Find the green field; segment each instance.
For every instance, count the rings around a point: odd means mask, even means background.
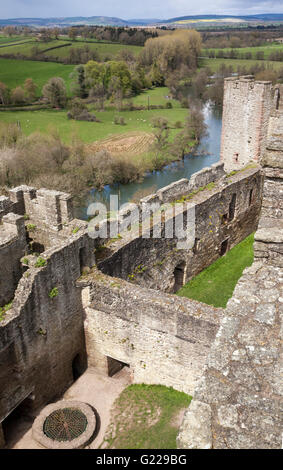
[[[45,55],[51,58],[58,58],[63,59],[69,56],[71,48],[80,48],[88,46],[90,50],[97,51],[101,59],[106,58],[112,59],[123,49],[127,49],[137,56],[143,47],[137,46],[131,46],[115,43],[108,43],[91,41],[91,42],[80,41],[62,40],[60,39],[47,42],[41,42],[37,41],[33,38],[30,38],[31,42],[24,44],[20,44],[12,46],[2,47],[0,50],[0,54],[20,54],[30,58],[34,47],[36,47]],[[58,46],[66,46],[56,49],[46,50]]]
[[[146,106],[147,106],[149,102],[150,105],[165,105],[170,101],[174,107],[180,108],[181,106],[179,101],[171,99],[170,100],[166,97],[169,97],[170,93],[169,89],[166,87],[157,87],[152,90],[144,92],[138,95],[133,98],[133,102],[135,105]]]
[[[170,126],[174,127],[175,121],[184,121],[189,110],[181,108],[179,103],[172,100],[173,105],[173,109],[163,109],[139,111],[123,111],[118,113],[116,110],[107,108],[105,111],[93,111],[101,122],[86,122],[70,120],[67,119],[67,111],[48,110],[32,111],[8,111],[0,112],[0,121],[9,122],[15,122],[20,121],[23,132],[28,135],[36,131],[47,133],[51,126],[57,129],[63,141],[69,144],[74,134],[78,135],[83,141],[87,143],[108,138],[115,134],[125,133],[129,131],[134,131],[151,132],[152,128],[151,119],[156,116],[162,116],[168,119]],[[169,102],[162,97],[169,95],[168,88],[164,87],[162,88],[154,89],[144,93],[138,97],[134,98],[134,102],[138,101],[147,103],[147,95],[150,99],[150,103],[159,101]],[[124,117],[126,124],[123,126],[114,124],[114,117],[117,115]],[[180,129],[176,130],[172,128],[172,137],[176,132],[180,132]]]
[[[127,387],[115,402],[111,412],[111,421],[107,429],[102,446],[103,448],[126,449],[176,449],[176,439],[181,422],[183,413],[190,403],[191,397],[184,393],[161,385],[155,385],[135,384]]]
[[[101,59],[107,58],[111,59],[115,58],[122,49],[126,49],[136,56],[140,53],[142,47],[138,46],[118,44],[118,43],[102,43],[97,42],[87,43],[82,41],[78,42],[74,41],[71,46],[64,47],[59,49],[55,49],[46,53],[49,57],[57,57],[63,59],[69,56],[70,50],[72,48],[76,48],[74,49],[81,48],[87,46],[91,51],[96,51]]]
[[[278,70],[282,68],[282,62],[276,61],[255,60],[253,59],[250,60],[246,59],[236,59],[213,58],[209,59],[199,59],[199,67],[208,67],[213,71],[211,72],[216,72],[222,64],[228,66],[232,66],[234,71],[237,71],[237,67],[244,67],[248,68],[255,65],[262,66],[263,64],[268,68],[273,68],[274,70]]]
[[[22,42],[27,40],[31,40],[32,39],[31,37],[23,36],[13,36],[9,37],[0,35],[0,45],[6,45],[11,44],[17,42]]]
[[[221,51],[225,54],[230,54],[228,53],[232,50],[236,52],[240,55],[242,54],[251,53],[253,59],[256,59],[256,56],[257,52],[263,52],[264,54],[264,58],[267,59],[271,53],[279,51],[282,52],[283,50],[283,44],[276,43],[272,43],[264,46],[247,47],[239,48],[229,48],[215,49],[209,48],[202,51],[203,56],[207,55],[208,50],[209,51],[215,51],[216,54],[220,51]]]
[[[23,131],[26,135],[30,135],[32,132],[39,131],[47,134],[50,128],[55,128],[64,142],[69,143],[74,135],[79,136],[84,142],[89,143],[108,138],[115,134],[125,133],[131,131],[137,131],[150,132],[153,130],[150,120],[156,116],[161,116],[167,118],[172,127],[177,120],[183,121],[188,113],[187,109],[177,108],[175,109],[167,109],[144,111],[127,111],[118,113],[114,110],[109,110],[102,112],[96,112],[96,115],[102,122],[87,122],[68,120],[66,111],[47,110],[35,111],[25,111],[13,112],[7,111],[0,113],[0,121],[7,122],[15,122],[20,121],[21,127]],[[117,115],[124,117],[126,124],[123,126],[114,124],[114,116]],[[171,137],[180,130],[173,129]]]
[[[229,299],[232,295],[236,285],[244,269],[252,264],[253,260],[253,245],[254,237],[253,234],[230,250],[226,255],[220,258],[179,290],[176,295],[187,297],[217,307],[221,307],[225,308]]]
[[[0,59],[0,81],[6,84],[11,89],[24,84],[26,78],[32,78],[38,86],[38,95],[40,95],[42,87],[49,79],[55,76],[63,78],[66,82],[68,88],[69,88],[71,81],[70,75],[74,69],[74,65],[66,65],[49,62],[32,61],[8,59]]]

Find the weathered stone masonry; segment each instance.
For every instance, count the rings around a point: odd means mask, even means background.
[[[235,290],[233,296],[229,301],[218,332],[209,354],[203,375],[196,387],[193,400],[185,416],[178,438],[179,448],[282,448],[282,413],[283,409],[282,368],[283,361],[282,352],[283,278],[283,116],[282,111],[276,111],[270,116],[269,128],[266,140],[266,149],[262,157],[264,177],[264,185],[261,216],[258,229],[255,235],[255,261],[251,268],[246,269]]]
[[[259,169],[253,167],[229,176],[223,176],[211,187],[202,186],[200,191],[191,198],[188,204],[195,204],[195,246],[190,250],[176,249],[177,239],[165,239],[163,230],[161,239],[149,238],[144,238],[138,228],[134,234],[131,233],[130,238],[124,232],[122,239],[106,244],[105,249],[98,252],[98,266],[104,273],[127,280],[131,278],[141,285],[169,292],[174,292],[174,270],[180,263],[184,263],[184,276],[182,284],[187,282],[218,258],[221,254],[222,244],[227,242],[226,249],[230,249],[245,238],[257,228],[260,206],[262,186],[262,179]],[[172,188],[162,190],[167,202],[170,192],[172,201]],[[183,212],[186,212],[187,204],[183,204]],[[184,189],[184,183],[182,179],[180,184]],[[155,194],[150,198],[156,200]],[[169,221],[164,219],[164,223]]]
[[[223,114],[221,144],[221,159],[225,164],[225,170],[228,171],[241,168],[246,165],[249,161],[258,161],[265,151],[267,131],[270,115],[272,111],[277,109],[282,105],[283,97],[282,86],[278,85],[273,88],[271,81],[255,81],[253,76],[244,76],[239,78],[226,78],[224,84],[224,93]]]

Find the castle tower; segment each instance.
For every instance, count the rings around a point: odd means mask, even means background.
[[[271,81],[255,81],[254,76],[243,76],[239,78],[226,78],[224,84],[223,121],[222,126],[221,149],[221,161],[224,163],[226,171],[237,170],[245,166],[251,161],[259,161],[260,157],[264,151],[268,125],[268,121],[271,111],[275,107],[274,100],[274,94]]]

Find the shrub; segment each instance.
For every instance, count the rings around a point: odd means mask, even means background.
[[[182,127],[182,122],[180,121],[176,121],[174,126],[177,130],[177,128],[182,128],[183,126]]]
[[[27,224],[26,228],[27,228],[28,231],[35,231],[36,229],[36,225],[34,224]]]
[[[35,264],[35,268],[36,266],[37,268],[46,266],[47,262],[44,258],[40,257],[39,256]]]
[[[11,100],[13,104],[23,104],[25,101],[25,93],[22,87],[19,86],[12,90],[11,95]]]

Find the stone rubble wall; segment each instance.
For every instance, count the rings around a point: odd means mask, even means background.
[[[33,406],[36,408],[59,397],[74,380],[72,372],[72,362],[75,356],[79,354],[79,361],[82,371],[86,368],[87,362],[83,322],[84,312],[82,304],[80,289],[74,284],[86,266],[92,267],[95,263],[93,241],[88,237],[86,230],[73,235],[66,241],[42,253],[41,257],[46,260],[46,265],[38,268],[30,267],[23,275],[17,287],[11,308],[0,323],[0,423],[31,393],[33,397]]]
[[[27,247],[24,218],[13,213],[9,213],[3,216],[2,221],[2,225],[0,225],[0,258],[1,262],[0,277],[0,307],[2,307],[12,300],[15,290],[23,272],[20,260],[24,255]]]
[[[271,121],[266,150],[262,159],[264,175],[263,202],[259,227],[255,235],[255,260],[253,265],[245,270],[235,289],[233,296],[229,301],[206,363],[204,374],[197,385],[193,400],[185,415],[177,440],[179,448],[281,449],[282,445],[282,406],[283,402],[282,373],[282,359],[283,275],[283,218],[282,214],[283,160],[282,131],[283,113],[279,111]],[[274,126],[275,121],[280,125]]]
[[[123,280],[103,275],[98,271],[80,279],[77,284],[82,289],[83,304],[86,312],[85,329],[88,360],[89,365],[106,374],[108,373],[107,356],[130,365],[134,383],[162,384],[190,394],[194,392],[195,383],[201,375],[206,357],[219,325],[219,320],[222,314],[222,310],[189,299],[176,297],[171,295],[133,285]]]
[[[271,116],[267,141],[267,147],[262,159],[264,178],[263,196],[260,222],[255,237],[255,243],[254,247],[255,253],[255,258],[283,268],[283,111],[278,111]]]
[[[14,205],[16,213],[27,216],[39,227],[53,231],[58,231],[62,230],[64,224],[70,222],[73,218],[72,198],[69,194],[53,190],[41,189],[37,190],[34,188],[23,185],[12,189],[9,192],[10,199]]]

